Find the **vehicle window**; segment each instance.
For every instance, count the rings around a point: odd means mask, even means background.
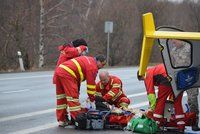
[[[167,46],[169,53],[170,59],[172,66],[172,67],[176,68],[181,67],[189,67],[192,63],[192,48],[190,43],[185,41],[173,39],[169,39],[168,41],[167,39]]]

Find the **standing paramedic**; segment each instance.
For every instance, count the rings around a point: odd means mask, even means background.
[[[168,79],[164,64],[160,64],[153,67],[147,69],[145,76],[139,76],[138,74],[138,80],[144,80],[148,97],[148,99],[150,103],[150,108],[153,112],[153,119],[157,122],[159,126],[162,126],[164,122],[163,115],[164,113],[165,103],[169,95],[173,94],[172,88]],[[183,132],[185,128],[185,126],[184,117],[185,117],[182,106],[182,99],[183,93],[181,93],[174,101],[175,114],[176,122],[178,128],[180,132]],[[157,86],[158,88],[158,92],[157,101],[156,98],[155,91],[154,86]]]
[[[67,111],[66,110],[66,104],[68,105],[70,114],[73,120],[74,119],[75,119],[77,115],[78,114],[82,112],[79,100],[79,91],[81,82],[85,80],[87,81],[87,93],[90,100],[92,102],[94,101],[95,87],[96,83],[95,82],[96,76],[98,72],[98,69],[101,69],[106,63],[106,57],[102,55],[99,55],[95,57],[84,56],[80,56],[76,58],[74,58],[63,63],[58,66],[55,71],[56,83],[56,91],[64,95],[59,97],[61,98],[58,100],[56,113],[58,122],[59,122],[59,126],[63,127],[68,125],[69,121],[66,118]]]
[[[56,68],[62,63],[73,58],[83,55],[87,55],[85,54],[88,53],[88,50],[86,41],[83,39],[77,39],[68,44],[62,45],[61,44],[58,48],[60,52],[60,53],[59,57],[57,61]],[[56,79],[54,74],[53,79],[53,84],[56,84]],[[61,94],[56,94],[59,95]]]

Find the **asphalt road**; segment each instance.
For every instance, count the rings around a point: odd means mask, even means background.
[[[67,133],[74,134],[81,134],[94,133],[94,131],[80,131],[73,128],[58,128],[55,116],[56,98],[54,85],[52,83],[52,79],[53,71],[44,71],[42,72],[14,73],[0,74],[0,134],[20,134],[35,133],[40,134],[44,133],[53,134],[57,133],[62,134]],[[125,68],[121,68],[107,69],[110,73],[110,74],[119,76],[123,82],[124,90],[128,96],[131,100],[131,104],[130,107],[136,108],[140,108],[147,109],[148,103],[143,82],[139,82],[136,77],[137,67],[127,67]],[[104,134],[113,133],[117,134],[126,133],[131,133],[131,132],[116,130],[104,130],[102,131],[95,131],[95,133],[99,133]],[[81,93],[80,100],[82,103],[87,96],[85,90],[85,83],[82,83],[81,88]],[[186,97],[183,98],[183,104],[186,103]]]

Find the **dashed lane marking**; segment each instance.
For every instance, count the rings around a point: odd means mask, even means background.
[[[30,91],[30,89],[26,89],[22,90],[18,90],[8,91],[1,92],[5,94],[16,93],[23,92]]]
[[[36,132],[47,129],[52,128],[58,126],[58,123],[56,122],[52,123],[50,123],[43,125],[39,126],[26,129],[24,129],[22,130],[9,133],[10,134],[27,134]]]
[[[13,116],[3,117],[5,118],[0,118],[0,122],[2,122],[16,119],[20,118],[31,117],[32,116],[44,114],[53,112],[56,110],[54,109],[49,109],[45,110],[39,111],[29,113],[21,114]]]

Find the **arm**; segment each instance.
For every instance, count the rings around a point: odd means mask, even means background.
[[[96,85],[95,81],[97,73],[96,71],[88,71],[86,76],[87,86],[87,93],[90,100],[92,103],[94,100],[94,98]]]
[[[111,91],[106,92],[108,93],[104,95],[103,98],[107,101],[115,101],[122,93],[121,86],[121,82],[119,81],[114,81],[110,90]]]
[[[147,93],[149,102],[150,103],[150,107],[153,111],[155,109],[156,101],[155,91],[154,84],[153,79],[154,81],[153,76],[154,76],[153,69],[149,70],[148,69],[147,74],[145,80],[144,80]]]

